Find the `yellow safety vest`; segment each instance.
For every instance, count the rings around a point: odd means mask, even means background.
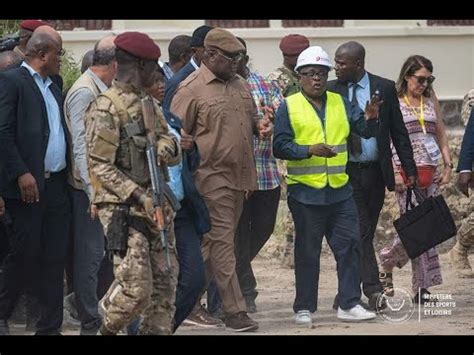
[[[288,185],[299,183],[318,189],[324,188],[328,184],[333,188],[339,188],[347,184],[349,178],[345,171],[348,159],[347,144],[347,138],[350,132],[350,127],[345,108],[344,102],[340,94],[327,92],[325,123],[325,128],[315,110],[301,92],[286,98],[290,123],[295,135],[294,142],[300,145],[311,145],[323,143],[333,146],[337,155],[331,158],[311,156],[307,159],[287,162],[288,174],[287,181]]]

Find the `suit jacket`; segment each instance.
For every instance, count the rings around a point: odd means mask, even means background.
[[[40,194],[44,189],[44,162],[50,132],[46,107],[43,97],[33,78],[25,67],[19,67],[0,74],[0,152],[0,160],[2,169],[0,169],[0,196],[17,199],[21,197],[17,181],[18,176],[30,172],[36,180]],[[53,82],[49,87],[58,103],[66,144],[69,145],[65,121],[62,108],[62,96],[60,88]],[[66,153],[66,161],[69,162]]]
[[[199,167],[200,161],[200,155],[196,145],[195,148],[192,152],[183,151],[183,158],[182,179],[185,197],[181,204],[182,204],[183,208],[188,208],[189,213],[192,217],[192,220],[198,234],[202,235],[210,231],[211,225],[208,208],[205,202],[194,184],[193,172]],[[169,110],[163,109],[164,116],[167,120],[168,124],[178,132],[183,128],[181,120],[176,115],[172,114]]]
[[[474,160],[474,108],[470,114],[465,132],[463,138],[457,170],[459,172],[463,170],[467,170],[472,171]]]
[[[404,169],[409,176],[417,176],[416,165],[413,158],[413,153],[409,136],[401,114],[399,102],[394,82],[390,80],[368,73],[370,85],[371,97],[378,88],[381,98],[384,101],[380,107],[379,118],[380,125],[379,131],[376,137],[380,164],[384,181],[388,190],[393,191],[395,185],[393,168],[391,160],[392,154],[390,147],[390,140],[392,140]],[[337,92],[348,99],[348,83],[344,83],[338,80],[328,81],[328,91]]]
[[[190,74],[196,70],[192,64],[189,62],[182,68],[178,72],[165,83],[165,91],[163,103],[162,105],[163,109],[169,110],[171,106],[172,99],[180,83],[186,79]]]

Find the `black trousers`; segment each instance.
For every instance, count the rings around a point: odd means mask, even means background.
[[[45,181],[45,189],[40,195],[40,202],[31,204],[27,204],[15,199],[5,199],[6,206],[12,218],[14,232],[9,251],[4,263],[3,279],[0,283],[0,319],[9,319],[21,292],[27,286],[31,286],[33,293],[39,300],[41,316],[37,324],[38,334],[52,333],[60,330],[63,318],[63,279],[71,212],[69,198],[66,187],[66,174],[64,171],[53,175]]]
[[[374,236],[381,210],[383,206],[385,195],[385,185],[379,163],[367,164],[368,165],[348,162],[346,170],[350,178],[350,182],[353,188],[353,197],[356,203],[359,217],[359,222],[361,245],[361,278],[363,293],[368,297],[374,293],[381,292],[383,288],[379,280],[378,270],[378,266],[373,243]]]
[[[243,209],[236,232],[235,239],[236,271],[243,297],[255,299],[258,293],[256,290],[256,280],[251,266],[251,262],[256,256],[272,234],[274,229],[280,197],[281,188],[279,186],[272,190],[262,190],[256,191],[244,202]]]

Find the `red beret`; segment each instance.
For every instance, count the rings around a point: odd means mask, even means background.
[[[114,42],[117,48],[119,48],[128,53],[141,59],[150,60],[158,60],[161,54],[159,46],[147,35],[143,33],[139,32],[124,32],[116,37]]]
[[[304,36],[296,34],[291,34],[282,38],[279,47],[283,54],[293,56],[299,55],[302,51],[309,47],[310,45],[308,38]]]
[[[49,26],[48,24],[40,20],[23,20],[20,24],[20,28],[25,29],[30,31],[34,31],[37,28],[41,26],[47,25]]]

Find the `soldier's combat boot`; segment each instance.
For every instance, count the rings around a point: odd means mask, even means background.
[[[103,336],[112,336],[116,335],[116,333],[111,331],[105,327],[106,326],[102,323],[99,330],[99,334]]]
[[[448,253],[451,263],[454,268],[459,276],[465,278],[474,278],[474,273],[468,259],[468,253],[469,247],[463,246],[458,240],[455,245]]]

